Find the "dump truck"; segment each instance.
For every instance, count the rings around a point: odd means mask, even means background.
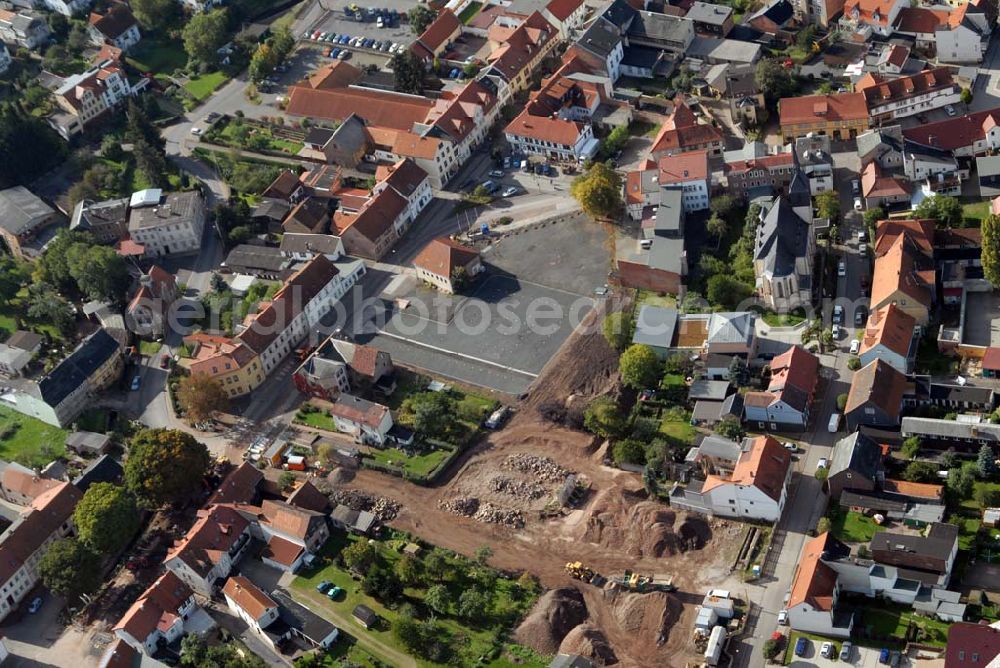
[[[665,574],[645,575],[626,570],[622,576],[610,578],[615,584],[631,591],[641,592],[652,591],[673,591],[677,589],[673,582],[673,577]]]
[[[579,560],[575,562],[568,562],[565,567],[565,569],[572,577],[586,582],[590,582],[594,580],[596,576],[595,572],[590,568],[583,565]]]

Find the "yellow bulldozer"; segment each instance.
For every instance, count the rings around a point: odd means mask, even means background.
[[[568,562],[564,568],[571,577],[587,582],[591,582],[595,577],[595,572],[590,568],[583,565],[581,561]]]

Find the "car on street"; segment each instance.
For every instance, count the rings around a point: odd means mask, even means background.
[[[887,648],[881,648],[879,656],[879,663],[885,664],[889,664],[890,654],[890,650]]]
[[[788,625],[788,614],[787,610],[783,609],[779,611],[777,618],[777,623],[780,625]],[[786,447],[790,444],[786,443]]]
[[[603,296],[607,295],[609,291],[609,287],[605,284],[594,289],[594,294],[597,296]]]
[[[839,324],[833,324],[831,328],[831,332],[833,340],[839,340],[841,332]]]
[[[838,276],[841,277],[846,276],[846,264],[843,260],[838,263]]]
[[[796,656],[804,656],[809,645],[809,640],[804,636],[800,636],[797,640],[795,646],[794,652]]]
[[[826,658],[831,659],[835,657],[835,649],[833,643],[829,642],[824,642],[821,647],[820,653],[822,657]]]
[[[42,599],[39,595],[30,602],[28,609],[29,614],[36,614],[40,609],[42,605]]]
[[[198,127],[192,127],[190,131],[191,134],[196,136],[200,136],[204,133],[203,132],[202,128]]]
[[[957,112],[954,106],[950,104],[944,107],[946,114],[950,117],[956,116]]]
[[[491,180],[488,180],[482,184],[483,188],[491,195],[495,194],[500,188],[499,184]]]
[[[859,250],[859,254],[862,258],[867,256],[867,244],[862,242],[863,243],[859,243],[858,252]]]
[[[854,205],[854,209],[860,211],[863,207],[861,199],[859,197],[855,197],[853,207]]]
[[[839,413],[833,413],[830,417],[828,424],[828,432],[832,433],[836,433],[839,429],[839,427],[841,416]]]
[[[859,180],[856,179],[851,181],[852,190],[852,194],[855,196],[859,195],[860,191],[860,185]]]
[[[207,123],[213,123],[220,118],[220,114],[217,112],[211,112],[205,117],[204,121]]]
[[[332,584],[329,580],[323,580],[316,586],[316,590],[321,593],[325,593],[329,589]]]
[[[850,346],[850,355],[857,355],[860,349],[860,341],[857,339],[852,339]]]
[[[512,197],[518,195],[520,192],[519,188],[515,186],[510,186],[502,191],[502,197]]]
[[[868,314],[868,310],[865,306],[861,305],[856,309],[855,314],[854,322],[856,326],[862,326],[866,322]]]
[[[865,230],[859,230],[857,233],[857,241],[860,243],[858,244],[863,243],[867,241],[867,234]]]
[[[832,319],[834,323],[839,324],[843,323],[844,313],[844,308],[842,304],[838,304],[833,307]]]
[[[489,172],[488,176],[495,178],[502,178],[504,175],[504,171],[500,169],[494,169]]]
[[[132,378],[131,384],[131,391],[135,391],[139,390],[140,385],[141,381],[141,376],[137,375]]]
[[[829,468],[829,460],[824,457],[818,461],[817,466],[817,470],[821,469],[825,469]]]
[[[338,60],[346,60],[351,57],[351,53],[349,50],[345,49],[338,55]]]
[[[846,662],[850,660],[852,652],[853,646],[850,641],[846,641],[842,643],[841,650],[839,655],[839,659]]]

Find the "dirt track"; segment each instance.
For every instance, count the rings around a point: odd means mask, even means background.
[[[727,560],[738,529],[726,522],[708,522],[647,499],[639,476],[603,465],[604,450],[589,434],[557,425],[541,417],[559,406],[577,411],[593,397],[611,391],[616,381],[617,359],[595,326],[589,332],[576,331],[542,374],[510,424],[471,451],[449,481],[438,488],[422,488],[377,472],[362,469],[346,487],[374,491],[402,503],[402,510],[391,524],[438,545],[469,555],[486,544],[494,551],[489,563],[501,569],[534,573],[547,588],[574,587],[582,591],[589,617],[586,623],[575,627],[566,643],[589,648],[593,637],[606,638],[620,666],[684,665],[690,650],[689,636],[695,608],[707,587],[728,576]],[[439,502],[476,494],[493,504],[503,504],[503,495],[484,490],[497,474],[509,475],[508,458],[518,452],[547,458],[591,482],[591,491],[580,507],[553,519],[543,519],[538,512],[554,487],[547,487],[545,499],[510,499],[509,506],[522,512],[526,524],[520,529],[484,523],[441,510]],[[673,574],[680,590],[672,595],[612,592],[571,579],[563,569],[567,561],[581,561],[606,577],[628,569],[639,572]],[[640,597],[640,602],[620,597]],[[667,641],[658,646],[661,634]]]

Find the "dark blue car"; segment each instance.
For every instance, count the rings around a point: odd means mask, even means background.
[[[887,648],[882,648],[880,652],[879,662],[883,664],[889,664],[890,660],[890,650]]]
[[[808,638],[801,636],[797,639],[795,647],[794,652],[796,656],[804,656],[809,643]]]

